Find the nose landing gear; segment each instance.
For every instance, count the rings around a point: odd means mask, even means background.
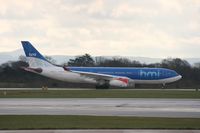
[[[164,82],[162,85],[162,89],[164,89],[166,85]]]

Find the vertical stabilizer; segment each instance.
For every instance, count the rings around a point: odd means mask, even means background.
[[[40,67],[48,67],[53,66],[49,61],[45,59],[43,55],[38,52],[29,41],[21,41],[25,54],[28,60],[29,66],[33,68]]]

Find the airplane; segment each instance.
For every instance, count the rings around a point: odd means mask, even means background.
[[[39,53],[29,41],[21,41],[25,54],[29,64],[29,67],[23,67],[24,70],[45,76],[49,78],[50,78],[63,81],[77,83],[90,83],[96,85],[97,90],[98,89],[103,88],[107,89],[111,86],[120,87],[128,87],[132,86],[133,87],[137,84],[159,84],[163,85],[180,80],[183,77],[176,72],[176,71],[164,68],[150,68],[128,67],[130,68],[124,67],[77,67],[61,66],[55,65],[48,61],[43,55]]]

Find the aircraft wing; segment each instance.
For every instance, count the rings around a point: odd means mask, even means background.
[[[109,81],[109,84],[114,86],[127,87],[129,82],[129,78],[128,77],[124,77],[111,75],[106,74],[94,73],[90,72],[74,71],[70,71],[72,72],[80,74],[82,76],[87,77],[85,78],[90,78],[96,80],[98,82],[102,80],[107,81]]]
[[[96,80],[103,80],[101,79],[106,80],[112,80],[114,78],[120,77],[118,76],[109,75],[105,74],[95,73],[89,72],[75,71],[70,71],[72,72],[80,74],[82,76],[84,76],[88,78],[92,78]]]

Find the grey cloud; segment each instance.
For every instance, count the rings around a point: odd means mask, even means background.
[[[200,35],[200,21],[199,12],[200,6],[196,3],[188,1],[175,0],[171,1],[165,0],[113,0],[59,0],[53,1],[49,0],[37,1],[31,1],[31,0],[24,4],[19,2],[16,4],[10,3],[9,0],[5,4],[5,10],[1,10],[2,5],[0,2],[0,19],[9,24],[0,25],[0,28],[8,26],[0,32],[0,44],[4,43],[8,45],[8,43],[17,41],[23,38],[31,39],[40,44],[42,48],[52,52],[65,53],[70,50],[71,54],[78,54],[83,51],[88,52],[92,52],[92,54],[102,54],[113,55],[117,53],[120,55],[126,54],[140,56],[168,56],[172,54],[181,56],[185,55],[190,56],[200,56],[196,49],[200,49],[200,46],[196,45],[200,43],[199,39],[191,39]],[[183,41],[184,38],[191,40],[191,42]],[[5,38],[8,38],[13,41],[6,41]],[[45,46],[49,43],[49,47]],[[192,48],[189,47],[190,44]],[[155,51],[160,51],[159,53]]]

